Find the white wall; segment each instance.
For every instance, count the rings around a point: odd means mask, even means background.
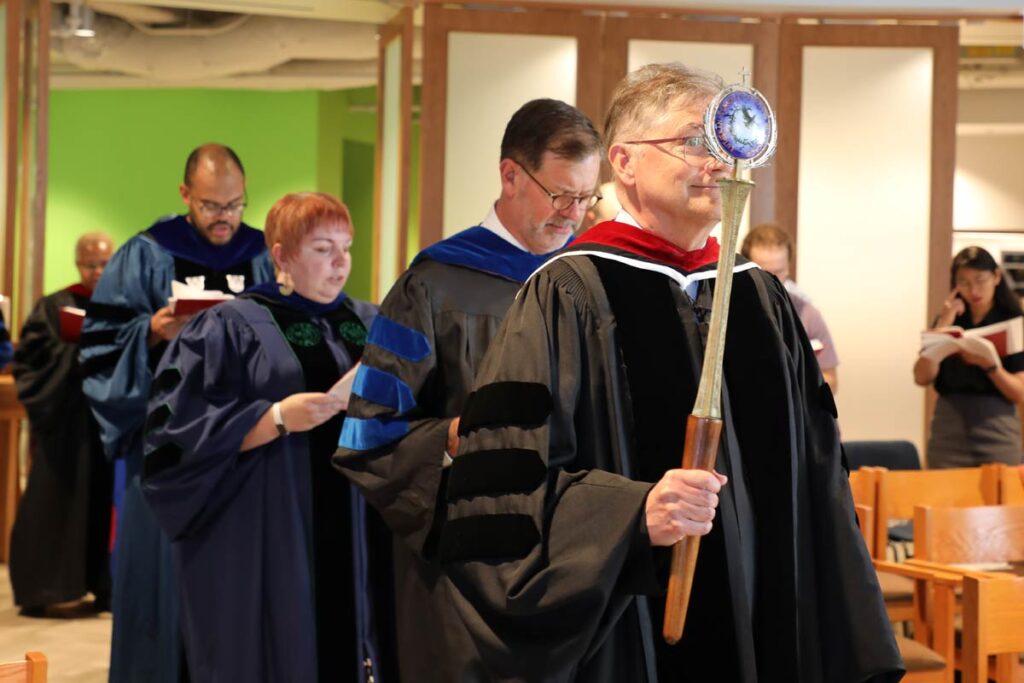
[[[841,48],[807,47],[804,56],[798,219],[798,255],[799,285],[808,292],[828,322],[840,356],[838,405],[843,439],[907,439],[922,447],[924,411],[923,390],[913,384],[911,371],[927,316],[926,301],[929,222],[932,52],[922,48]]]
[[[498,167],[501,141],[505,126],[513,113],[529,100],[544,97],[556,98],[575,106],[577,55],[576,39],[571,37],[457,33],[449,33],[448,56],[448,76],[444,198],[444,235],[448,236],[481,222],[500,190]]]
[[[1020,113],[1024,108],[1024,90],[960,90],[959,97],[956,172],[954,190],[954,229],[975,231],[1024,230],[1024,121]],[[1024,244],[1024,236],[1007,237],[1021,249]]]

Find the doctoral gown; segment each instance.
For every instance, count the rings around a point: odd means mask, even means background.
[[[85,308],[92,293],[78,284],[39,299],[23,327],[12,370],[19,400],[28,412],[32,464],[11,536],[10,576],[17,606],[36,608],[77,599],[92,591],[99,604],[106,604],[110,598],[109,551],[111,501],[113,483],[112,468],[104,455],[96,423],[82,390],[82,379],[78,359],[79,343],[61,339],[59,311],[62,306]]]
[[[459,233],[422,251],[388,294],[371,329],[366,351],[355,385],[335,464],[358,484],[395,533],[394,554],[400,665],[404,681],[445,683],[462,679],[459,658],[452,655],[472,647],[468,633],[452,609],[447,582],[436,559],[436,533],[442,518],[435,517],[449,422],[460,413],[484,354],[522,282],[549,257],[520,249],[480,225]]]
[[[214,246],[202,237],[182,215],[162,220],[124,243],[108,264],[87,309],[81,341],[81,360],[85,378],[83,387],[98,423],[105,452],[115,463],[115,478],[124,481],[123,489],[116,486],[117,519],[112,608],[114,620],[111,653],[110,679],[113,683],[154,681],[177,683],[182,651],[178,623],[178,605],[168,545],[142,495],[138,480],[143,454],[141,435],[153,373],[167,344],[148,347],[150,317],[171,297],[171,280],[191,280],[198,286],[236,293],[253,284],[273,280],[273,269],[266,251],[262,232],[244,224],[226,245]]]
[[[888,683],[900,680],[902,667],[869,558],[859,534],[836,429],[834,403],[786,293],[778,280],[738,258],[725,354],[723,430],[717,468],[728,476],[712,531],[702,541],[686,628],[678,646],[666,646],[660,636],[668,550],[650,546],[644,511],[648,491],[667,469],[679,467],[687,415],[693,407],[706,337],[717,250],[714,240],[697,252],[682,252],[654,235],[620,223],[604,223],[592,229],[529,280],[511,308],[486,357],[460,421],[462,443],[446,484],[447,516],[438,549],[460,617],[472,635],[473,651],[462,653],[465,681],[715,682]],[[698,282],[695,300],[684,289]]]
[[[366,681],[372,672],[376,681],[387,681],[375,638],[372,582],[376,579],[390,583],[390,566],[379,572],[369,562],[364,505],[347,480],[329,465],[344,414],[308,432],[290,434],[240,454],[241,441],[274,402],[303,391],[325,391],[360,358],[376,307],[341,295],[335,305],[316,304],[298,296],[268,296],[262,286],[238,299],[197,315],[171,344],[158,369],[147,424],[143,488],[160,524],[171,539],[182,599],[182,621],[192,681]]]

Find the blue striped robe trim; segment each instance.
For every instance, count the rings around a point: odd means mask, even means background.
[[[426,335],[409,327],[378,314],[371,326],[366,343],[378,346],[402,358],[412,362],[418,362],[429,356],[432,351],[430,342]]]
[[[404,413],[416,406],[415,398],[411,389],[404,381],[392,374],[364,364],[360,366],[353,384],[353,393],[367,400],[382,406],[390,407],[398,413]]]
[[[365,451],[375,449],[393,442],[405,436],[409,430],[408,422],[404,420],[373,418],[367,419],[348,417],[344,420],[338,447],[358,451]]]

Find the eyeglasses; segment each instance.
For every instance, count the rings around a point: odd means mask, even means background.
[[[550,197],[553,208],[557,211],[563,211],[571,207],[574,203],[579,204],[582,209],[589,209],[596,205],[603,197],[599,194],[593,194],[578,196],[563,193],[563,194],[554,193],[549,190],[528,171],[522,164],[517,161],[513,160],[536,185],[541,188],[543,192]]]
[[[692,162],[699,165],[707,162],[712,157],[704,135],[699,136],[677,137],[668,138],[624,141],[624,144],[643,144],[662,145],[673,144],[671,153],[681,155],[685,161]]]
[[[247,205],[245,201],[234,202],[224,205],[215,202],[200,200],[198,204],[199,211],[208,217],[216,216],[222,214],[235,215],[239,215],[243,212]]]
[[[76,266],[84,270],[101,270],[105,268],[108,264],[107,260],[102,262],[76,262]]]
[[[985,273],[972,279],[963,279],[957,278],[955,284],[956,288],[963,289],[968,289],[972,287],[983,287],[989,284],[995,277],[992,273]]]

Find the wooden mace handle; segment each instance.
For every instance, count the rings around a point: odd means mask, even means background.
[[[671,570],[666,601],[663,628],[663,637],[668,644],[675,644],[681,639],[691,591],[699,548],[700,536],[688,536],[673,545]],[[691,415],[687,419],[686,433],[682,469],[698,469],[710,471],[714,468],[722,426],[722,420]]]

